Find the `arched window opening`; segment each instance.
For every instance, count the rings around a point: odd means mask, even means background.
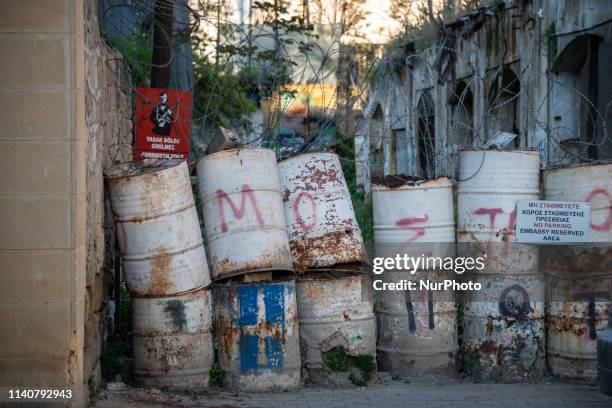
[[[513,71],[509,67],[505,67],[502,72],[495,78],[491,84],[489,95],[489,107],[490,117],[489,130],[490,128],[489,138],[493,137],[497,132],[507,132],[519,135],[519,119],[518,121],[519,109],[518,111],[521,88],[520,80]],[[515,141],[517,148],[521,137],[516,137]]]
[[[474,141],[473,110],[474,99],[472,91],[465,81],[460,81],[455,88],[454,92],[451,96],[450,100],[451,110],[452,126],[454,130],[454,137],[453,144],[463,147],[472,146]]]
[[[422,176],[426,178],[430,179],[435,177],[435,106],[433,98],[428,91],[422,94],[417,106],[417,130],[418,152],[419,169]]]

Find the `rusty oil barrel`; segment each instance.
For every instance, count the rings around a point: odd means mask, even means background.
[[[339,264],[358,263],[368,260],[360,229],[356,219],[349,191],[343,173],[338,155],[332,153],[305,153],[279,162],[279,173],[293,262],[296,271],[301,272],[313,268],[324,268]]]
[[[376,347],[376,322],[373,310],[373,302],[371,280],[367,274],[331,269],[307,273],[296,280],[297,301],[300,331],[300,345],[303,365],[307,382],[325,385],[346,385],[352,381],[359,384],[366,384],[375,377]],[[335,357],[334,353],[344,353],[348,365],[357,364],[353,369],[346,372],[334,371],[334,366],[330,359]],[[367,362],[368,367],[360,367],[358,361]],[[351,373],[359,378],[349,379]]]
[[[377,355],[380,369],[405,377],[429,375],[440,376],[456,376],[455,360],[458,347],[457,341],[455,293],[451,290],[436,291],[428,290],[391,290],[375,291],[378,330]],[[376,257],[394,257],[398,254],[418,257],[425,253],[429,256],[452,257],[455,253],[454,209],[453,204],[453,183],[445,177],[427,181],[399,176],[388,176],[383,180],[376,180],[372,187]],[[413,274],[405,270],[387,270],[373,278],[386,283],[401,282],[402,280],[439,282],[458,277],[452,272],[430,269]]]
[[[232,390],[252,392],[260,392],[290,390],[298,388],[301,382],[300,369],[300,355],[295,283],[291,281],[255,284],[224,284],[216,283],[213,288],[215,305],[215,329],[219,363],[225,372],[224,386]]]
[[[280,187],[275,152],[268,149],[250,148],[223,151],[206,156],[197,163],[198,183],[199,196],[202,202],[208,249],[211,260],[213,279],[217,280],[252,272],[265,271],[293,271],[292,261]]]
[[[602,393],[612,396],[612,313],[610,313],[607,329],[603,330],[598,333],[597,346],[597,350],[598,372],[600,384],[600,389]]]
[[[547,283],[547,365],[553,375],[564,379],[591,382],[597,378],[597,335],[607,327],[612,285],[612,164],[584,164],[548,169],[543,172],[544,199],[558,201],[591,202],[590,227],[590,243],[583,245],[543,246],[541,250],[541,263],[546,273]]]
[[[513,243],[517,199],[539,200],[539,153],[535,150],[496,150],[470,149],[459,151],[458,203],[458,256],[484,257],[484,270],[464,273],[463,280],[482,284],[482,290],[464,291],[463,335],[461,344],[464,368],[468,375],[482,381],[525,382],[539,379],[543,374],[545,365],[544,296],[545,292],[544,277],[538,266],[538,250],[536,246]]]
[[[206,389],[209,383],[209,372],[214,360],[213,347],[211,290],[202,288],[185,294],[160,298],[132,297],[133,319],[134,371],[135,381],[139,386],[156,387],[173,390],[183,390],[198,391]]]
[[[208,266],[186,162],[161,160],[138,163],[128,163],[114,167],[106,174],[111,203],[114,214],[128,289],[136,296],[163,296],[181,293],[208,286],[210,282]]]

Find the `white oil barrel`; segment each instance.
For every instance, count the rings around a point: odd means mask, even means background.
[[[225,370],[224,386],[235,391],[260,392],[291,390],[298,388],[301,384],[299,337],[295,287],[295,283],[290,281],[261,284],[214,284],[216,339],[220,366]]]
[[[107,181],[118,234],[119,245],[121,250],[128,289],[137,296],[164,296],[185,292],[210,285],[210,277],[186,161],[146,161],[142,163],[129,163],[115,167],[107,173]]]
[[[209,383],[209,372],[214,360],[212,326],[212,306],[210,289],[200,289],[186,294],[160,298],[132,298],[133,317],[134,374],[136,383],[142,386],[179,390],[191,390],[196,391],[206,389]]]
[[[326,363],[326,354],[337,347],[351,357],[370,358],[374,364],[376,360],[376,323],[373,307],[371,280],[366,274],[333,270],[309,272],[296,280],[297,301],[300,331],[300,343],[303,366],[307,375],[306,381],[323,385],[344,385],[349,382],[349,372],[335,374]],[[360,373],[361,380],[367,383],[369,379],[373,379],[375,372]]]
[[[364,243],[355,215],[350,195],[338,156],[333,153],[305,153],[279,162],[279,170],[281,187],[293,261],[295,269],[300,272],[313,268],[323,268],[339,264],[358,263],[367,260]]]
[[[376,290],[376,309],[379,333],[377,348],[378,360],[380,369],[400,376],[443,375],[454,375],[457,348],[456,305],[453,291],[412,290]],[[377,257],[394,257],[398,254],[419,257],[423,255],[434,257],[453,257],[455,252],[455,240],[453,196],[453,183],[445,177],[427,181],[396,178],[388,183],[372,185],[375,248]],[[404,270],[386,270],[373,278],[386,283],[400,282],[404,280],[414,281],[418,286],[421,281],[442,282],[447,279],[457,278],[454,273],[441,270],[428,269],[414,274]]]
[[[544,191],[544,199],[555,201],[590,202],[591,206],[590,223],[590,244],[584,245],[543,246],[541,250],[542,264],[547,275],[547,361],[549,369],[554,376],[566,379],[590,382],[597,378],[597,338],[599,333],[607,327],[612,283],[612,164],[584,164],[550,169],[543,171]]]
[[[462,351],[466,372],[478,380],[515,382],[528,381],[541,377],[544,370],[545,335],[544,330],[544,278],[538,267],[538,247],[513,243],[516,220],[516,200],[528,199],[539,200],[539,153],[535,150],[493,150],[471,149],[459,151],[458,203],[458,252],[460,256],[486,257],[484,270],[464,273],[464,280],[482,284],[482,290],[464,291],[464,305]]]
[[[275,154],[272,150],[256,148],[227,150],[206,156],[197,163],[198,183],[199,195],[202,202],[208,249],[212,267],[213,279],[217,280],[251,272],[276,270],[283,271],[292,271],[293,269]]]

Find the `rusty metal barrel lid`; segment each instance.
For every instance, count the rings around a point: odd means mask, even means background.
[[[215,324],[219,363],[225,371],[224,386],[230,389],[251,392],[263,392],[299,389],[301,382],[300,369],[301,365],[295,284],[292,279],[279,279],[269,283],[227,284],[214,283],[213,292],[215,307]]]
[[[295,269],[300,273],[311,268],[326,268],[334,265],[367,262],[367,256],[360,228],[356,218],[349,191],[343,173],[339,156],[329,152],[318,152],[297,155],[279,162],[279,173],[292,256]]]
[[[206,257],[187,165],[186,161],[146,161],[141,163],[128,163],[117,166],[108,173],[112,176],[107,179],[110,200],[117,228],[117,234],[122,255],[128,288],[134,295],[160,297],[186,292],[211,284]]]
[[[115,165],[105,172],[111,198],[111,204],[120,202],[121,208],[117,205],[113,206],[116,221],[131,221],[138,222],[164,214],[182,210],[195,204],[191,187],[187,162],[180,160],[145,160],[141,162],[130,162]]]
[[[131,177],[135,177],[162,171],[168,168],[177,166],[184,162],[184,160],[176,159],[147,159],[140,161],[135,161],[119,163],[115,164],[103,172],[106,179],[113,179]]]
[[[257,271],[278,270],[293,271],[289,241],[281,194],[275,152],[269,149],[249,148],[222,151],[206,156],[197,162],[196,166],[198,175],[198,192],[202,203],[205,228],[214,281],[234,276]]]

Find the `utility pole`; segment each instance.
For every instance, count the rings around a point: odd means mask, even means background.
[[[302,2],[303,8],[303,21],[305,25],[309,25],[310,21],[309,8],[308,0],[303,0],[303,4]]]
[[[151,87],[156,88],[168,88],[170,83],[171,66],[172,56],[172,36],[173,14],[173,0],[156,0],[154,8],[154,30],[151,77]]]
[[[251,68],[252,64],[252,46],[253,24],[253,1],[249,0],[249,4],[248,25],[248,67]]]
[[[215,60],[215,64],[218,68],[219,65],[220,59],[220,48],[221,26],[220,20],[221,16],[221,7],[222,5],[221,0],[217,0],[217,8],[216,12],[217,16],[217,24],[216,41]]]

